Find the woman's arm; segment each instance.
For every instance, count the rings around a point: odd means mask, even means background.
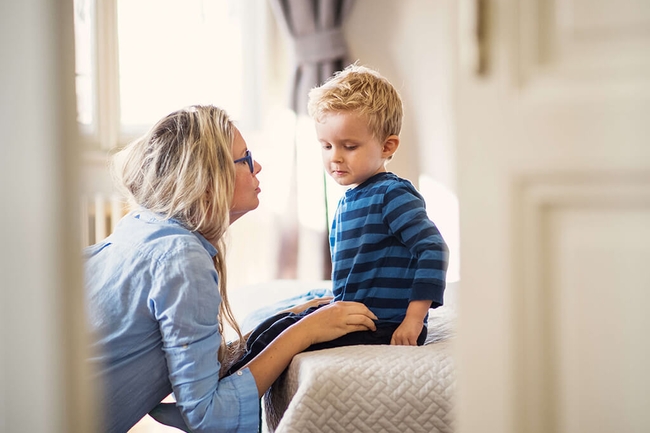
[[[313,344],[331,340],[352,332],[366,330],[376,330],[374,322],[377,318],[365,305],[355,302],[335,302],[308,315],[284,331],[255,358],[246,366],[251,372],[257,385],[260,398],[289,364],[294,356],[303,351]]]

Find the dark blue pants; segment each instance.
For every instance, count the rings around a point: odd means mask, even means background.
[[[240,369],[253,359],[283,331],[306,316],[322,306],[310,308],[300,313],[281,313],[267,319],[255,328],[247,341],[247,350],[243,357],[228,370],[225,377]],[[352,345],[388,345],[399,324],[387,322],[376,322],[376,331],[362,331],[352,332],[331,341],[319,343],[310,346],[306,351],[310,351]],[[424,325],[416,343],[420,346],[423,345],[427,335],[427,329]]]

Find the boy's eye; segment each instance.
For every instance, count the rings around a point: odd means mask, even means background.
[[[322,147],[324,149],[331,149],[332,146],[328,144],[323,144]]]
[[[349,146],[345,146],[345,149],[349,150],[353,150],[357,148],[359,146],[353,145],[347,145]]]

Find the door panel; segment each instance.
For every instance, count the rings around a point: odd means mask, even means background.
[[[515,4],[514,16],[516,37],[511,38],[512,49],[517,51],[517,57],[512,64],[516,69],[518,80],[523,90],[533,93],[549,93],[546,97],[568,96],[575,94],[582,96],[609,94],[626,89],[635,92],[646,86],[650,63],[650,2],[639,0],[521,0]],[[509,7],[508,3],[493,2],[494,7]]]
[[[459,432],[538,433],[635,432],[650,431],[650,399],[643,394],[650,386],[650,343],[650,315],[643,312],[650,298],[650,143],[650,2],[628,0],[519,0],[505,1],[469,0],[459,3],[456,124],[461,246],[461,279],[458,351],[459,357]],[[476,11],[485,12],[482,29],[484,40],[476,41]],[[485,67],[476,70],[479,55]]]
[[[548,260],[549,290],[553,290],[554,308],[549,308],[551,317],[549,346],[554,370],[554,394],[559,399],[555,403],[555,431],[572,432],[620,431],[635,432],[648,431],[649,421],[647,410],[650,406],[649,382],[646,371],[650,362],[650,346],[647,342],[648,323],[646,309],[650,301],[650,275],[641,273],[634,287],[625,287],[629,277],[650,264],[650,201],[642,208],[635,203],[615,207],[605,206],[595,209],[563,209],[551,212],[548,216],[548,230],[553,231]]]

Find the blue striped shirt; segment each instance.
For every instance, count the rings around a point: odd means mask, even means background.
[[[347,191],[340,200],[333,220],[330,241],[333,268],[332,277],[335,300],[357,301],[362,302],[375,313],[380,321],[401,323],[404,319],[409,302],[416,300],[430,300],[432,307],[442,306],[448,260],[448,248],[437,227],[427,216],[424,199],[410,182],[391,173],[379,173],[357,187]]]

